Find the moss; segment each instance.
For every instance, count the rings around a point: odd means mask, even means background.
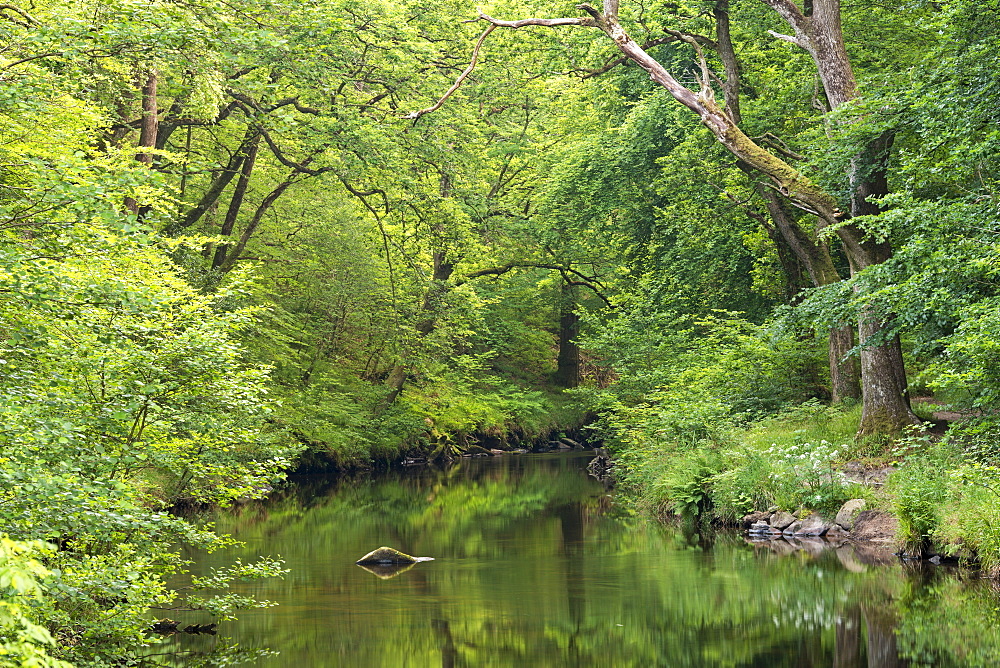
[[[913,415],[905,413],[891,413],[884,409],[863,413],[856,436],[858,440],[866,437],[893,436],[899,435],[905,428],[915,424]]]
[[[360,564],[412,564],[416,562],[416,558],[394,549],[382,546],[364,556],[355,563]]]
[[[801,172],[757,144],[737,127],[731,125],[719,139],[738,156],[776,181],[787,196],[794,200],[812,208],[830,223],[834,222],[838,211],[838,204],[835,198],[816,185]]]

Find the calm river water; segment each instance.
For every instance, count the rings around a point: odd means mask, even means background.
[[[603,667],[660,666],[793,667],[1000,666],[1000,599],[989,583],[953,570],[907,567],[885,557],[856,551],[751,545],[734,532],[703,538],[636,516],[584,470],[589,457],[582,454],[519,455],[461,461],[447,470],[421,468],[334,481],[308,481],[272,500],[215,516],[218,529],[237,536],[246,546],[210,554],[190,553],[196,572],[263,555],[282,556],[291,572],[285,579],[246,584],[241,591],[276,602],[278,607],[242,613],[239,621],[222,623],[218,636],[178,634],[154,650],[172,665],[222,665],[246,651],[248,665],[267,667]],[[386,579],[362,569],[353,562],[381,544],[433,559]],[[209,619],[175,613],[182,625]]]

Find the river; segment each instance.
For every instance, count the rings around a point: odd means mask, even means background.
[[[246,652],[247,665],[266,667],[605,667],[658,666],[801,667],[992,666],[1000,664],[1000,600],[991,584],[959,570],[900,563],[884,551],[821,549],[821,544],[751,544],[735,531],[702,536],[638,516],[599,481],[587,475],[585,453],[467,458],[444,470],[426,467],[332,480],[305,480],[269,500],[218,513],[212,518],[220,531],[237,536],[245,546],[208,554],[188,551],[196,572],[265,555],[282,557],[291,571],[285,578],[249,583],[236,590],[276,602],[276,607],[243,612],[238,621],[221,623],[217,636],[176,634],[154,650],[170,665],[222,665]],[[381,544],[433,559],[390,577],[380,577],[353,563]],[[210,621],[195,613],[172,614],[183,624]]]

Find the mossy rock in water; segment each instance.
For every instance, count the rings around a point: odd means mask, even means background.
[[[367,554],[355,563],[359,565],[370,565],[374,564],[389,565],[398,565],[413,564],[422,561],[428,561],[434,559],[429,557],[413,557],[392,548],[382,546]]]

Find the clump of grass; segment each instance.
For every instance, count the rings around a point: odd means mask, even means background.
[[[853,444],[857,426],[860,420],[861,408],[859,404],[827,406],[815,400],[811,400],[758,423],[751,427],[739,440],[745,447],[757,450],[765,450],[775,445],[784,448],[809,442],[819,442],[825,440],[832,443],[842,443]]]

